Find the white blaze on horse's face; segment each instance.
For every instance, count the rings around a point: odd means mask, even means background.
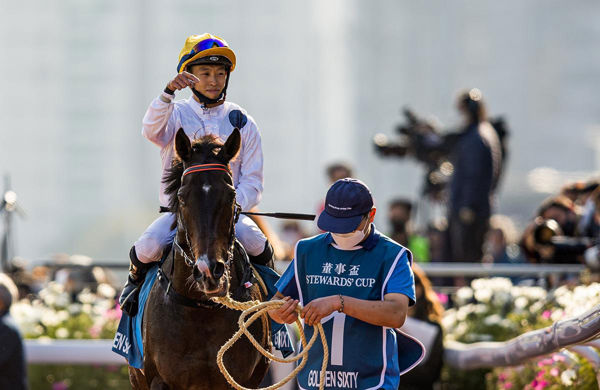
[[[211,186],[207,184],[205,184],[202,186],[202,190],[207,194],[208,194],[211,188]]]
[[[212,277],[210,270],[209,264],[209,260],[207,256],[208,255],[203,255],[198,258],[196,262],[196,266],[201,273],[209,277]]]

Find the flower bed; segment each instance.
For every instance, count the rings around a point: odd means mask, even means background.
[[[65,291],[63,285],[53,282],[41,291],[38,298],[21,300],[12,305],[11,314],[19,325],[25,338],[34,339],[113,339],[122,313],[115,302],[116,290],[107,284],[99,284],[96,294],[86,289],[74,296]],[[123,366],[30,364],[28,368],[29,385],[32,390],[102,389],[130,389],[127,367]]]
[[[443,320],[445,339],[468,343],[484,341],[504,341],[529,331],[550,326],[553,322],[581,314],[600,303],[600,284],[596,283],[585,286],[568,287],[563,286],[549,292],[539,287],[514,286],[508,278],[474,279],[470,287],[460,288],[455,294],[454,301],[457,307],[447,311]],[[510,368],[497,368],[493,370],[477,370],[478,376],[451,369],[447,369],[443,376],[445,380],[460,386],[474,386],[473,380],[478,381],[475,385],[479,388],[498,389],[527,389],[598,388],[593,367],[576,353],[562,352],[540,360],[533,360],[521,366]]]

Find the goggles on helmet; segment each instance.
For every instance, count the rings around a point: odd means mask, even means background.
[[[199,42],[193,47],[189,54],[190,55],[195,55],[195,54],[209,49],[215,47],[226,47],[227,45],[222,41],[218,39],[210,38],[212,39],[206,39]]]

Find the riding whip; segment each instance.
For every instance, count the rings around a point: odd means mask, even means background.
[[[272,213],[250,212],[245,212],[245,211],[240,214],[248,215],[263,216],[276,218],[283,219],[288,219],[303,220],[314,221],[317,215],[311,214],[285,213]]]

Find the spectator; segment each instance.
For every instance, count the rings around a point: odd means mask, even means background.
[[[408,247],[411,228],[410,224],[412,209],[412,204],[409,200],[402,198],[398,198],[391,201],[389,207],[388,216],[392,231],[391,230],[390,238],[391,238],[400,244]]]
[[[346,163],[342,162],[337,162],[329,165],[326,169],[327,176],[329,180],[330,185],[336,182],[337,180],[345,178],[353,177],[353,171],[350,165]]]
[[[298,221],[289,220],[282,224],[282,230],[280,234],[280,238],[282,243],[285,248],[285,254],[282,260],[292,260],[294,255],[294,249],[297,242],[302,239],[309,237],[309,235]]]
[[[429,248],[426,238],[415,233],[412,227],[411,219],[413,207],[409,200],[402,198],[398,198],[391,201],[388,210],[388,218],[392,230],[390,236],[393,240],[400,244],[409,248],[413,254],[415,260],[421,262],[429,262]]]
[[[443,331],[441,325],[444,310],[424,271],[414,263],[412,267],[415,281],[416,304],[408,309],[408,317],[405,324],[400,330],[417,338],[425,345],[426,351],[425,357],[418,366],[403,376],[399,388],[403,390],[415,389],[422,390],[433,389],[435,383],[439,380],[443,363]]]
[[[504,215],[493,215],[490,219],[490,229],[486,236],[486,240],[484,244],[484,256],[483,261],[487,263],[509,263],[507,264],[521,263],[524,261],[520,254],[520,251],[516,243],[518,239],[516,228],[512,220],[508,217]]]
[[[480,261],[482,257],[482,248],[485,235],[488,229],[489,218],[491,214],[491,200],[499,176],[501,164],[501,146],[496,132],[487,120],[485,107],[481,93],[478,89],[472,89],[459,95],[457,108],[465,120],[465,125],[451,153],[451,161],[454,167],[454,172],[451,178],[449,192],[449,208],[448,212],[449,220],[450,249],[453,261]]]
[[[562,195],[546,199],[539,208],[534,220],[525,230],[521,239],[520,244],[526,257],[530,262],[539,263],[580,263],[582,260],[577,253],[570,251],[564,251],[563,248],[556,248],[548,242],[549,240],[548,234],[561,236],[574,237],[577,235],[577,226],[579,218],[579,207],[574,204],[572,200]]]
[[[5,274],[0,273],[0,389],[20,390],[28,388],[26,372],[26,366],[24,352],[24,348],[20,332],[9,314],[9,311],[12,303],[18,296],[18,290],[16,286],[9,277]]]

